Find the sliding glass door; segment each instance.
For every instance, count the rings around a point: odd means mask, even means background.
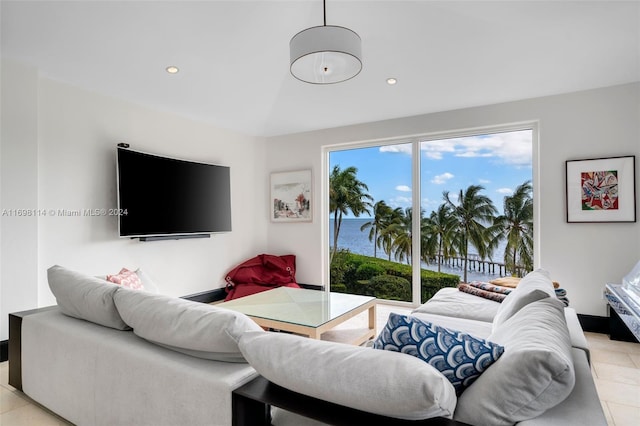
[[[410,140],[332,147],[326,149],[327,158],[329,277],[331,291],[368,295],[401,302],[423,303],[440,288],[474,280],[488,281],[494,277],[509,275],[520,275],[533,268],[533,190],[532,161],[534,130],[530,128],[507,130],[469,136],[443,137],[415,137]]]

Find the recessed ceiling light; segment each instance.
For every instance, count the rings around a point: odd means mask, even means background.
[[[397,83],[397,79],[395,78],[389,78],[385,81],[387,81],[387,84],[391,85],[395,85]]]
[[[166,69],[167,72],[171,74],[175,74],[179,72],[179,68],[175,66],[168,66]]]

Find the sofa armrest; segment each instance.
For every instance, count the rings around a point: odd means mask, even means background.
[[[579,348],[572,348],[572,355],[575,371],[575,384],[571,393],[566,399],[534,419],[528,420],[518,423],[518,426],[574,425],[607,425],[607,421],[597,393],[590,366],[585,351]]]
[[[586,355],[589,365],[591,364],[591,360],[589,346],[576,312],[574,308],[566,307],[564,309],[567,325],[571,339],[572,347],[577,348],[584,351]]]
[[[331,425],[345,426],[357,424],[395,426],[415,425],[436,426],[463,426],[467,424],[441,417],[432,418],[421,420],[404,420],[370,413],[325,401],[295,392],[272,383],[260,375],[259,377],[233,391],[232,396],[233,426],[267,426],[271,424],[270,411],[270,406],[274,406],[293,413]]]
[[[22,391],[22,332],[22,320],[25,316],[54,309],[57,309],[57,305],[13,313],[9,313],[9,346],[8,351],[9,371],[8,384],[21,391]]]

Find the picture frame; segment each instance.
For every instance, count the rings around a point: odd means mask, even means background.
[[[310,169],[284,172],[275,172],[270,174],[270,216],[272,222],[308,222],[312,221],[312,208],[313,204],[312,191],[312,174]]]
[[[566,174],[566,219],[568,223],[615,222],[636,222],[635,158],[634,154],[630,156],[625,156],[575,160],[567,160],[565,164]]]

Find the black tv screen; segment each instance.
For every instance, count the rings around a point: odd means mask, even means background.
[[[124,148],[117,148],[117,174],[119,221],[119,235],[123,237],[183,236],[231,231],[230,172],[229,167],[175,159],[139,152]]]

